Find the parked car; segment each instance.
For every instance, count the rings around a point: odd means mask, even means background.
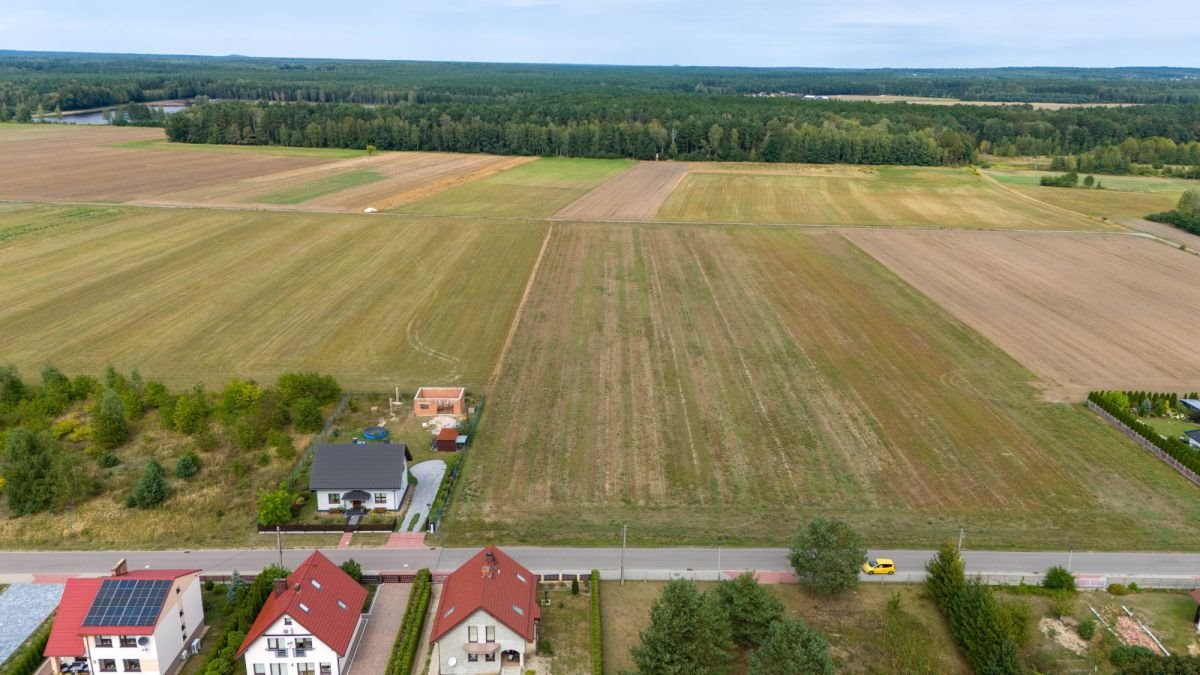
[[[862,570],[865,573],[870,575],[885,574],[895,574],[895,567],[894,563],[891,559],[883,558],[875,558],[869,559],[863,563]]]

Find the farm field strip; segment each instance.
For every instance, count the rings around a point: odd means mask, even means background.
[[[1048,204],[1090,216],[1137,217],[1174,208],[1182,192],[1196,183],[1180,179],[1102,175],[1096,176],[1105,189],[1065,188],[1042,187],[1039,183],[1041,176],[1061,175],[1053,172],[1027,171],[1015,172],[988,170],[986,174],[1010,189]]]
[[[1045,381],[1051,397],[1078,400],[1090,389],[1105,388],[1188,391],[1200,380],[1200,367],[1190,343],[1200,329],[1200,317],[1187,309],[1200,305],[1200,294],[1191,281],[1200,275],[1200,258],[1141,237],[1112,235],[1082,237],[1054,234],[969,232],[917,233],[856,230],[845,235],[922,292],[1001,347]]]
[[[49,359],[68,372],[101,372],[108,362],[125,369],[135,366],[170,384],[222,383],[235,376],[271,381],[282,371],[311,370],[333,373],[348,388],[386,389],[394,383],[418,386],[434,381],[482,387],[499,354],[547,226],[514,222],[501,229],[470,222],[439,222],[314,214],[119,207],[101,208],[92,227],[70,222],[71,207],[30,206],[39,220],[66,219],[69,226],[26,235],[0,246],[0,353],[30,373]],[[7,221],[28,221],[30,216],[17,209],[0,211],[0,232]]]
[[[623,522],[636,523],[638,544],[704,544],[719,534],[743,544],[776,542],[799,521],[817,514],[846,518],[878,545],[932,545],[966,525],[977,547],[1046,547],[1069,533],[1075,543],[1101,548],[1186,547],[1199,531],[1200,507],[1186,482],[1159,465],[1079,406],[1044,403],[1027,370],[836,233],[780,229],[577,224],[555,229],[497,387],[489,396],[487,433],[478,440],[443,536],[453,542],[486,538],[511,542],[608,542]]]
[[[652,220],[660,208],[688,171],[688,164],[683,162],[641,162],[629,170],[617,175],[554,214],[555,218],[574,220]]]
[[[1103,223],[1078,215],[1054,210],[1012,194],[965,169],[898,167],[882,167],[863,172],[831,172],[828,176],[813,172],[797,173],[733,171],[719,174],[712,168],[690,173],[660,208],[658,219],[672,221],[903,227],[1082,230],[1113,229]]]

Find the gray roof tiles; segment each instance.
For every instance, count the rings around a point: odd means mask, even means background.
[[[402,489],[407,468],[406,463],[407,446],[402,443],[395,444],[337,445],[317,445],[310,474],[310,490],[334,489],[346,490],[353,489]]]

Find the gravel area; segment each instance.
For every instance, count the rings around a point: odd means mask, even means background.
[[[0,663],[4,662],[23,643],[57,606],[64,588],[63,584],[13,584],[0,594]]]
[[[400,526],[400,531],[409,531],[409,525],[412,521],[414,514],[420,514],[420,518],[417,523],[418,527],[422,526],[428,517],[430,507],[436,496],[446,470],[446,463],[441,460],[428,460],[411,466],[411,471],[418,482],[414,491],[408,512],[404,515],[405,521]]]

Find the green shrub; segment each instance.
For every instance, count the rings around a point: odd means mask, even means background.
[[[1128,594],[1130,590],[1123,584],[1118,583],[1108,584],[1107,590],[1111,595],[1122,596]]]
[[[214,590],[215,586],[215,582],[211,579],[207,579],[204,583],[204,590],[210,592]]]
[[[1110,661],[1114,666],[1123,667],[1131,664],[1145,657],[1153,657],[1154,653],[1150,650],[1141,646],[1119,645],[1113,649],[1110,655]]]
[[[332,376],[319,374],[314,372],[306,373],[285,373],[278,378],[276,388],[284,405],[290,406],[297,401],[304,398],[309,398],[313,400],[319,405],[329,405],[335,403],[341,394],[340,386]]]
[[[1078,623],[1077,630],[1080,637],[1085,640],[1090,641],[1096,633],[1096,623],[1095,619],[1091,617],[1088,617]]]
[[[197,474],[202,466],[199,458],[193,451],[189,451],[180,457],[176,464],[175,471],[176,476],[180,478],[188,478]]]
[[[537,648],[538,653],[545,656],[552,656],[554,653],[552,645],[548,639],[543,638],[538,641]]]
[[[592,675],[603,675],[601,604],[600,587],[600,576],[598,570],[593,569],[590,574],[589,585],[591,600],[591,608],[590,617],[592,669]]]
[[[1054,566],[1047,571],[1042,581],[1042,587],[1049,589],[1075,592],[1075,580],[1073,575],[1063,567],[1059,566]]]
[[[103,453],[98,460],[99,465],[104,468],[111,468],[120,464],[121,460],[118,456],[110,452],[108,453]]]
[[[137,484],[126,500],[126,506],[132,508],[140,508],[144,509],[151,508],[166,500],[170,492],[165,476],[165,471],[158,461],[152,459],[146,466]]]
[[[578,578],[574,578],[571,582],[571,595],[577,596],[580,591],[580,587],[579,583]]]
[[[432,589],[431,576],[427,567],[418,571],[410,595],[400,629],[398,633],[385,671],[386,675],[410,675],[424,625]]]
[[[339,567],[348,575],[355,580],[354,581],[361,584],[362,580],[362,568],[360,564],[353,559],[349,559]]]
[[[323,421],[319,404],[315,399],[306,397],[293,402],[291,409],[291,414],[297,433],[315,433],[320,432],[323,426]]]

